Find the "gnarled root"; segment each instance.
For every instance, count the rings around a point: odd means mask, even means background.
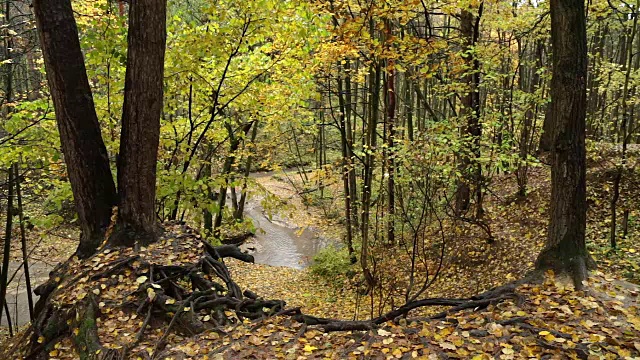
[[[124,359],[134,355],[144,358],[161,354],[168,336],[173,332],[189,336],[245,319],[259,319],[281,312],[285,306],[284,301],[262,299],[250,291],[243,291],[233,280],[223,260],[229,257],[253,263],[253,256],[241,252],[235,245],[212,246],[188,227],[180,227],[177,232],[168,232],[159,242],[137,252],[130,248],[105,250],[86,260],[71,259],[55,269],[47,283],[38,287],[36,291],[41,297],[38,303],[36,320],[29,329],[30,339],[21,356],[32,359],[45,359],[60,341],[69,337],[80,359]],[[116,312],[134,314],[144,320],[132,340],[115,348],[107,348],[101,344],[99,318],[112,316]],[[159,336],[152,341],[156,345],[152,355],[137,347],[148,335]],[[150,327],[163,329],[151,334]]]

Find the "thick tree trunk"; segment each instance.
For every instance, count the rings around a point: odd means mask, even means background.
[[[112,209],[117,200],[115,187],[109,165],[106,147],[103,142],[83,59],[70,0],[33,0],[33,6],[43,54],[50,91],[53,102],[67,170],[72,189],[82,235],[77,253],[81,257],[87,257],[93,254],[103,239],[105,231],[109,223]]]
[[[551,119],[554,126],[552,136],[552,174],[551,215],[546,246],[540,254],[536,262],[536,269],[543,271],[549,269],[570,275],[576,287],[580,288],[587,275],[587,266],[590,259],[585,243],[586,211],[586,174],[585,135],[587,62],[586,25],[584,9],[584,0],[551,0],[553,62],[553,77],[551,87]]]
[[[163,106],[163,76],[166,34],[166,0],[132,0],[130,6],[129,18],[128,51],[119,163],[118,162],[118,188],[120,199],[117,230],[114,235],[114,243],[119,244],[130,245],[137,240],[143,243],[153,242],[157,235],[157,225],[155,215],[155,199],[157,152],[159,143],[160,119]]]

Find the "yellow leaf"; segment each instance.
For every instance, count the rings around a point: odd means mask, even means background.
[[[142,284],[147,281],[148,277],[146,276],[141,276],[137,278],[136,281],[138,284]]]
[[[156,295],[156,294],[153,288],[147,288],[147,292],[149,300],[152,301],[153,301]]]
[[[308,344],[306,344],[303,349],[306,352],[311,352],[318,349],[317,348],[317,347],[312,346]]]
[[[476,355],[471,359],[474,360],[488,360],[492,358],[489,355],[485,354],[478,354],[480,355]]]

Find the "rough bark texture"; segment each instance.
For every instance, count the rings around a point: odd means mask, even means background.
[[[135,0],[130,3],[128,45],[128,51],[119,163],[118,164],[118,188],[120,199],[117,228],[114,234],[114,242],[118,244],[131,245],[135,239],[145,244],[154,241],[157,236],[158,229],[155,217],[155,196],[157,151],[159,143],[160,119],[163,103],[163,75],[166,33],[166,0]]]
[[[77,252],[80,257],[87,257],[93,254],[103,239],[105,231],[109,223],[112,209],[117,199],[115,186],[110,169],[106,147],[103,142],[83,59],[70,0],[33,0],[33,6],[43,54],[50,91],[54,106],[62,147],[82,233],[80,243]]]
[[[551,269],[558,273],[565,273],[571,276],[576,286],[580,287],[587,274],[587,263],[590,258],[586,249],[585,240],[586,214],[586,180],[585,135],[587,58],[586,33],[586,23],[584,9],[584,0],[551,0],[553,63],[553,77],[551,87],[551,120],[554,125],[552,137],[552,176],[551,215],[546,246],[538,257],[536,264],[537,271]]]

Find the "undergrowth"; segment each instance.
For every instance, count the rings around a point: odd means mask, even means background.
[[[323,278],[332,283],[340,282],[347,276],[353,272],[351,268],[348,251],[346,248],[337,248],[331,244],[330,246],[321,250],[314,256],[313,260],[314,260],[310,268],[312,273]]]

